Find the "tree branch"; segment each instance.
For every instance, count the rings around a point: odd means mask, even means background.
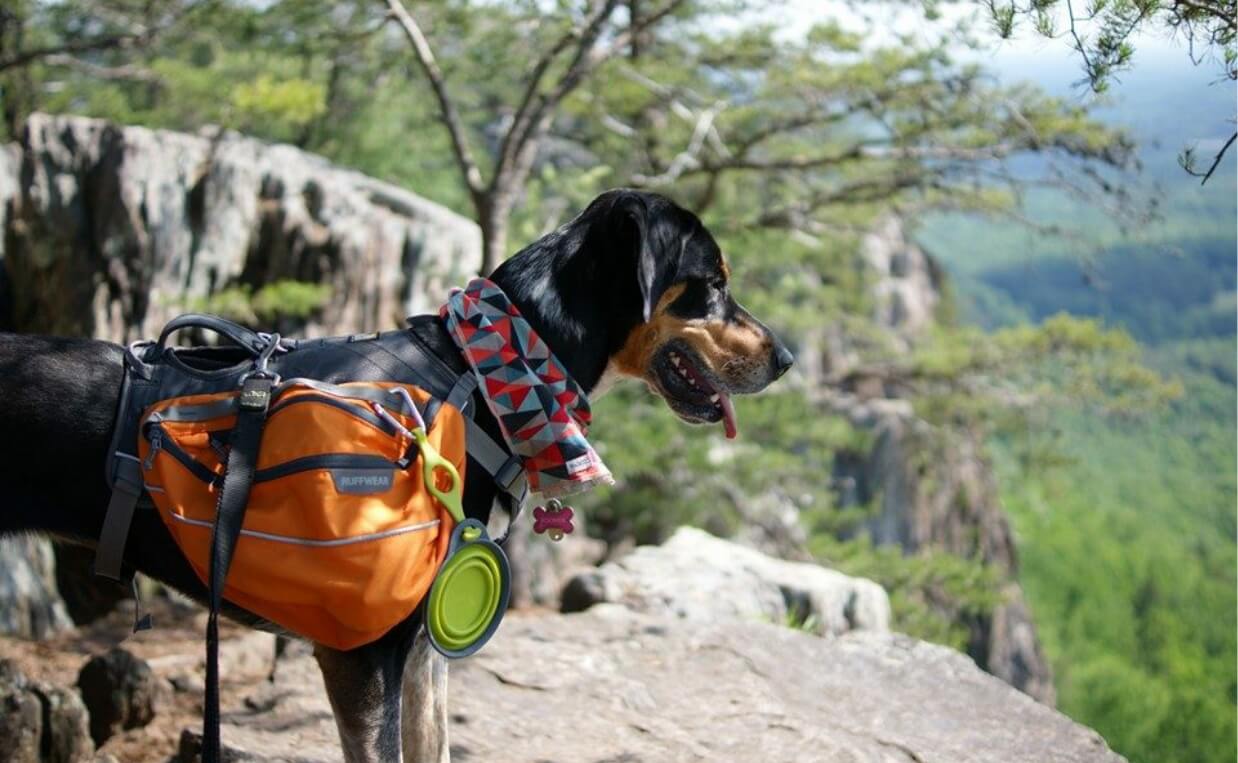
[[[1192,167],[1185,163],[1182,164],[1184,170],[1193,177],[1201,177],[1201,186],[1207,183],[1214,173],[1225,155],[1238,137],[1238,132],[1235,132],[1222,147],[1215,156],[1211,165],[1207,171],[1203,173],[1196,172]]]
[[[63,44],[32,49],[18,53],[9,58],[0,60],[0,72],[13,68],[27,65],[41,59],[58,56],[117,49],[127,49],[139,46],[149,39],[149,32],[131,33],[71,42]]]
[[[148,69],[131,65],[114,66],[105,66],[64,54],[54,54],[46,57],[45,62],[50,65],[76,69],[92,77],[103,80],[132,81],[150,83],[159,83],[163,80],[159,75]]]
[[[480,170],[472,155],[464,125],[447,90],[444,77],[427,39],[419,26],[400,0],[384,0],[390,12],[400,25],[413,48],[423,71],[429,80],[439,106],[439,117],[449,131],[455,158],[463,176],[464,182],[477,203],[485,190],[485,184]]]

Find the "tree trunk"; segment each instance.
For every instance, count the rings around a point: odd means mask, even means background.
[[[480,275],[487,277],[507,257],[507,239],[509,220],[513,203],[513,195],[508,192],[495,190],[485,195],[478,206],[478,222],[482,231],[483,249]]]

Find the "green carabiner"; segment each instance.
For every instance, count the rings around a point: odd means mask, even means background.
[[[465,517],[462,506],[462,481],[454,464],[442,456],[430,442],[424,427],[420,426],[410,432],[417,444],[423,463],[423,476],[426,487],[433,496],[445,507],[455,520],[457,524],[463,522]],[[439,488],[438,483],[444,473],[450,480],[450,487],[445,491]],[[443,470],[441,474],[435,472],[439,469]]]
[[[453,463],[443,457],[429,441],[426,422],[407,389],[397,386],[388,391],[402,400],[404,411],[415,420],[416,426],[410,430],[393,417],[378,403],[370,403],[377,415],[412,438],[416,442],[422,459],[423,477],[427,490],[447,509],[458,525],[465,520],[462,504],[463,485],[458,471]],[[439,488],[438,483],[443,475],[450,480],[450,486],[445,490]]]

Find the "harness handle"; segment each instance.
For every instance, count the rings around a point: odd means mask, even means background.
[[[232,321],[214,315],[193,313],[177,316],[166,324],[156,343],[156,352],[162,353],[170,336],[177,331],[188,328],[196,328],[210,331],[225,337],[241,347],[247,349],[257,358],[270,343],[269,338]]]

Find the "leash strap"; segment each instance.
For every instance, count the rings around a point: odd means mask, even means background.
[[[202,756],[203,763],[219,763],[221,757],[218,641],[218,619],[223,597],[223,590],[234,551],[241,532],[243,519],[254,477],[261,438],[273,388],[277,380],[265,375],[247,377],[242,385],[236,424],[233,430],[224,478],[220,491],[212,539],[209,587],[204,722]]]

